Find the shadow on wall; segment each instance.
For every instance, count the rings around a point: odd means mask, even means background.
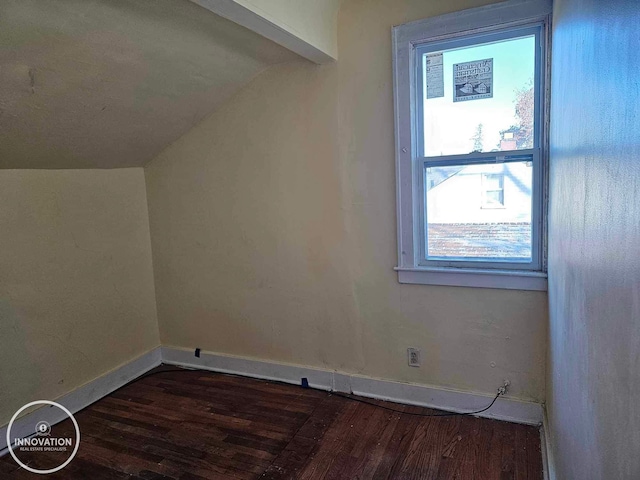
[[[33,352],[28,346],[27,336],[23,329],[23,323],[19,314],[11,304],[8,292],[2,292],[0,302],[0,323],[3,337],[2,348],[0,352],[0,404],[9,406],[8,411],[12,412],[5,418],[0,417],[0,427],[8,423],[11,415],[26,403],[35,400],[29,396],[33,390],[33,385],[37,385],[41,377],[39,367],[31,359],[37,356],[37,352]],[[13,381],[16,369],[20,370],[22,378],[20,383]]]

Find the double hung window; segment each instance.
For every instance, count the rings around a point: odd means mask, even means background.
[[[547,63],[548,27],[551,4],[545,1],[514,0],[434,18],[394,28],[394,39],[398,210],[399,282],[546,290],[545,257],[546,128],[547,122]]]

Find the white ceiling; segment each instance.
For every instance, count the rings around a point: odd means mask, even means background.
[[[168,145],[185,133],[267,66],[299,57],[267,39],[185,0],[1,0],[0,5],[0,168],[112,168],[144,165]]]

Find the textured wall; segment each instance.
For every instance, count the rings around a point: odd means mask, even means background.
[[[158,338],[145,187],[142,169],[44,171],[40,170],[0,170],[0,327],[0,425],[6,424],[17,409],[29,401],[56,398],[158,346]]]
[[[637,0],[556,0],[554,7],[554,42],[553,50],[549,288],[550,315],[547,404],[557,480],[640,479],[640,270],[640,128],[639,39],[640,9]]]
[[[339,62],[319,67],[297,61],[270,68],[145,168],[149,203],[159,320],[163,344],[342,370],[376,377],[491,393],[507,377],[512,380],[514,397],[543,401],[547,298],[546,293],[399,284],[393,268],[397,260],[391,40],[391,26],[484,3],[480,1],[461,0],[444,3],[415,0],[369,2],[345,1],[339,17]],[[407,367],[406,347],[421,347],[424,365],[419,369]]]

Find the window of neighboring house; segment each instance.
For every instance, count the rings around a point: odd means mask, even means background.
[[[545,190],[547,86],[547,50],[551,2],[546,0],[513,0],[394,27],[394,41],[398,203],[399,282],[546,290],[545,255]]]
[[[482,188],[481,203],[481,208],[502,208],[505,206],[504,195],[504,174],[483,173],[481,176],[481,184]]]

